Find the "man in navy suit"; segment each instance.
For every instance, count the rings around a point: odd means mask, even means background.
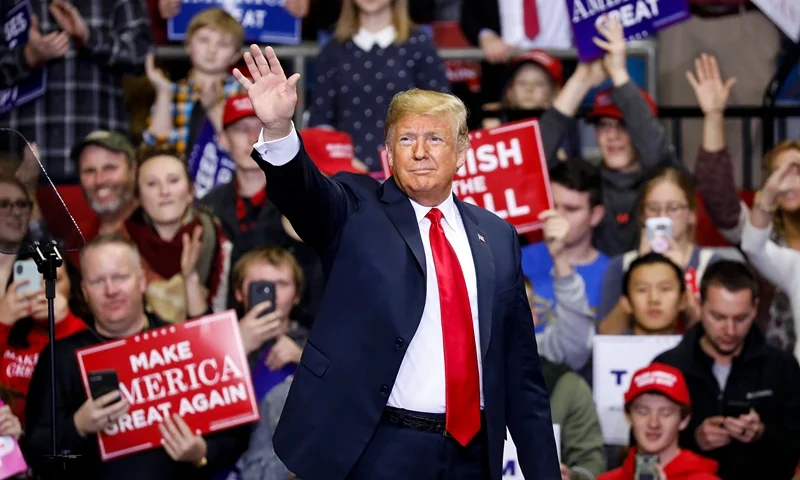
[[[465,161],[469,145],[465,105],[454,96],[419,90],[400,93],[392,100],[386,120],[386,146],[394,175],[382,184],[366,176],[343,173],[329,179],[320,173],[304,150],[292,122],[297,96],[297,74],[287,79],[272,49],[252,45],[245,58],[251,78],[237,70],[233,73],[247,91],[263,129],[252,153],[267,175],[267,194],[305,241],[320,253],[328,284],[274,437],[274,449],[288,468],[305,480],[373,480],[394,479],[501,480],[506,425],[514,438],[523,474],[531,480],[561,480],[552,424],[520,263],[520,249],[515,228],[490,212],[458,200],[452,193],[453,176]]]

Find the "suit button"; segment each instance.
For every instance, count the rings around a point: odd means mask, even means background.
[[[381,394],[386,395],[390,394],[389,393],[389,387],[386,385],[382,385],[380,390]]]
[[[398,337],[395,342],[395,346],[396,348],[400,348],[404,345],[404,341],[402,338]]]

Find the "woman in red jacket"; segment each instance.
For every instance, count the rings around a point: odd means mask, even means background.
[[[18,419],[12,420],[20,422],[24,420],[25,399],[32,374],[40,352],[49,341],[47,302],[42,289],[29,293],[18,293],[17,289],[27,282],[14,280],[13,266],[15,261],[24,259],[21,255],[10,252],[24,252],[31,210],[33,205],[25,187],[14,178],[0,178],[0,253],[0,276],[0,397]],[[57,271],[56,296],[54,301],[56,328],[56,338],[62,338],[86,328],[85,323],[71,312],[69,299],[79,300],[71,292],[77,289],[78,282],[69,278],[67,266],[61,266]],[[0,435],[3,431],[4,415],[0,408]]]
[[[673,367],[658,363],[654,363],[634,373],[631,385],[624,398],[626,415],[638,447],[631,447],[622,467],[598,476],[596,480],[634,480],[638,461],[644,461],[655,458],[655,468],[658,473],[658,480],[720,480],[717,474],[717,463],[678,446],[679,433],[688,426],[691,413],[691,403],[687,385],[680,371]]]

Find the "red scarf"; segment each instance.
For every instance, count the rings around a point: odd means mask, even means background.
[[[182,237],[184,233],[191,234],[196,226],[202,224],[197,216],[180,228],[172,240],[168,241],[162,239],[155,230],[144,218],[140,210],[133,215],[126,221],[125,226],[128,234],[137,246],[140,254],[151,270],[164,279],[169,279],[181,272]]]

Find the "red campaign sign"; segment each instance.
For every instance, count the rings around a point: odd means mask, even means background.
[[[94,371],[116,369],[120,384],[120,391],[130,404],[129,411],[97,436],[103,461],[149,449],[162,448],[158,426],[167,415],[180,414],[189,427],[199,435],[218,431],[259,420],[259,414],[246,355],[242,346],[236,313],[232,310],[207,316],[189,322],[147,331],[134,336],[82,349],[76,352],[85,391],[90,396],[87,374]]]
[[[544,155],[538,120],[533,119],[505,124],[496,128],[470,132],[470,146],[465,164],[454,178],[453,191],[461,200],[483,207],[513,224],[521,235],[541,228],[542,224],[537,218],[540,213],[553,207],[547,163]],[[384,173],[388,178],[391,174],[386,153],[382,149],[381,154]]]

